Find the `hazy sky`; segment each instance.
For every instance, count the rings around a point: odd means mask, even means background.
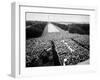
[[[49,14],[35,13],[27,13],[26,16],[26,20],[39,21],[52,21],[65,22],[70,22],[83,23],[89,23],[89,16],[85,15],[87,16],[83,15],[68,15],[54,14]]]

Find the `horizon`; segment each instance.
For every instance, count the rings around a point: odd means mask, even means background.
[[[67,14],[65,15],[58,14],[60,15],[56,14],[58,15],[54,14],[48,14],[34,13],[27,13],[26,16],[26,21],[40,21],[53,22],[67,23],[82,23],[89,24],[89,16],[85,15],[71,15],[73,14],[68,15]]]

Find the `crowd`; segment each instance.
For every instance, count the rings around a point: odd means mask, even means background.
[[[71,52],[65,44],[60,41],[62,40],[56,40],[55,43],[57,53],[58,53],[61,64],[63,65],[63,62],[65,58],[67,59],[66,64],[66,65],[70,65],[73,64],[71,65],[76,64],[78,63],[86,60],[89,59],[89,51],[86,49],[80,46],[70,39],[65,39],[64,41],[68,43],[68,44],[74,51],[75,52]]]
[[[73,38],[74,41],[82,45],[83,45],[83,47],[87,48],[89,51],[89,43],[90,45],[89,36],[87,35],[82,35],[81,37],[81,35],[78,37]]]
[[[56,65],[55,62],[56,61],[55,58],[59,58],[57,59],[59,64],[59,65],[63,65],[63,62],[65,58],[66,60],[65,64],[68,65],[73,65],[86,60],[89,59],[89,50],[86,49],[81,46],[80,46],[73,41],[74,40],[68,39],[64,39],[65,42],[69,44],[68,45],[75,51],[73,52],[71,52],[66,45],[62,42],[60,41],[62,40],[51,40],[53,41],[48,40],[34,39],[30,39],[26,41],[26,67],[30,67],[41,66],[54,66]],[[54,48],[53,46],[54,44]],[[55,55],[57,56],[54,56]]]

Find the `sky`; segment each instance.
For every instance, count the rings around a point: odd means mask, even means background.
[[[60,14],[50,14],[36,13],[26,13],[26,20],[39,21],[48,21],[61,22],[68,22],[81,23],[89,23],[89,16],[87,15],[78,15],[68,14],[64,15]]]

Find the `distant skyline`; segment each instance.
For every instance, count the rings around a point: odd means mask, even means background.
[[[69,14],[71,15],[67,14],[69,15],[65,14],[67,15],[55,14],[50,14],[36,13],[27,13],[26,16],[26,20],[37,21],[47,21],[60,22],[67,22],[80,23],[89,23],[89,16],[87,15],[75,15]]]

